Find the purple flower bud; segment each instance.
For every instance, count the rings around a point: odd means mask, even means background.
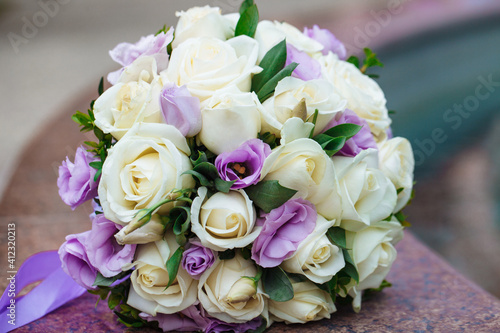
[[[337,153],[340,155],[351,157],[358,155],[361,151],[366,149],[371,148],[377,149],[377,145],[373,136],[371,133],[369,126],[365,120],[361,118],[353,111],[346,109],[340,116],[333,119],[333,120],[329,122],[325,128],[325,131],[333,127],[338,125],[347,123],[354,124],[362,126],[361,130],[354,136],[348,140],[346,142],[342,149]]]
[[[309,56],[306,52],[300,51],[291,44],[287,44],[287,56],[285,66],[287,66],[294,62],[298,64],[297,68],[296,68],[292,74],[293,77],[296,77],[302,80],[307,81],[320,78],[321,76],[321,67],[318,61]]]
[[[199,279],[202,274],[214,264],[215,260],[214,254],[212,250],[203,246],[199,240],[190,239],[188,249],[183,253],[182,266],[188,273],[192,277],[197,280]]]
[[[200,102],[198,98],[191,95],[186,86],[179,87],[173,83],[168,83],[163,89],[160,96],[160,108],[166,123],[175,127],[186,137],[192,137],[200,132],[202,124]]]
[[[215,161],[215,165],[221,178],[226,181],[235,181],[231,188],[234,190],[243,188],[255,184],[259,181],[263,165],[266,158],[270,155],[271,151],[269,145],[258,139],[251,139],[241,144],[236,150],[218,155]]]
[[[120,70],[108,74],[108,80],[111,84],[115,84],[118,80],[123,69],[133,63],[138,58],[141,56],[154,56],[159,60],[166,60],[167,63],[158,63],[158,70],[160,71],[166,68],[168,61],[167,47],[173,39],[173,30],[172,28],[166,33],[163,32],[155,36],[151,34],[142,38],[134,44],[125,42],[118,44],[113,50],[109,51],[109,55],[114,61],[123,66]]]
[[[263,267],[275,267],[279,265],[296,251],[299,245],[315,228],[317,217],[317,213],[314,205],[303,199],[299,198],[297,199],[292,199],[264,216],[265,221],[261,232],[254,242],[252,249],[252,259],[259,265]]]
[[[65,241],[61,246],[58,252],[62,263],[62,269],[80,285],[89,290],[93,289],[94,290],[98,288],[92,285],[94,284],[98,272],[96,268],[90,264],[85,247],[84,245],[90,235],[91,231],[87,231],[82,233],[74,235],[68,235]]]
[[[346,49],[342,42],[337,39],[333,33],[326,29],[320,29],[318,25],[314,25],[312,29],[304,28],[304,34],[309,37],[315,40],[324,46],[324,48],[322,51],[324,55],[327,55],[330,51],[338,55],[341,60],[345,60],[347,56]]]
[[[122,267],[127,264],[131,263],[134,257],[136,245],[134,244],[119,245],[114,236],[118,230],[118,226],[114,222],[110,221],[102,214],[97,214],[92,223],[92,229],[89,236],[84,244],[90,264],[96,268],[103,276],[109,278],[117,275],[122,272]]]
[[[98,160],[94,155],[86,151],[83,147],[79,147],[76,152],[75,157],[75,163],[71,162],[68,157],[66,159],[59,168],[59,176],[57,180],[57,184],[59,188],[59,194],[64,203],[70,206],[73,210],[82,203],[97,196],[97,191],[98,183],[94,181],[94,178],[97,170],[89,166],[89,163]]]

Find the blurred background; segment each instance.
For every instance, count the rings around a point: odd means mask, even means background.
[[[415,151],[416,169],[416,198],[406,211],[412,225],[411,232],[446,259],[456,269],[494,295],[500,296],[500,0],[257,0],[262,19],[284,20],[300,28],[316,24],[329,29],[345,44],[350,54],[361,54],[364,47],[371,47],[385,65],[377,80],[386,93],[389,109],[393,110],[394,134],[409,138]],[[155,32],[165,24],[176,25],[175,11],[206,4],[219,7],[226,13],[238,11],[241,0],[207,0],[203,1],[159,0],[136,1],[130,0],[0,0],[0,153],[0,267],[6,267],[7,224],[16,223],[16,267],[34,252],[59,248],[66,234],[80,232],[89,229],[88,208],[80,207],[74,213],[60,201],[56,187],[57,167],[67,154],[72,157],[77,146],[86,139],[69,117],[78,109],[84,111],[95,96],[99,78],[118,68],[107,55],[108,51],[121,41],[135,42],[142,36]],[[6,283],[2,278],[0,285],[2,291]]]

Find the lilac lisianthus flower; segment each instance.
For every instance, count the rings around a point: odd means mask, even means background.
[[[218,155],[215,161],[215,165],[221,178],[226,181],[235,181],[231,188],[234,190],[244,188],[257,183],[259,181],[263,165],[265,160],[270,154],[271,150],[269,145],[258,139],[250,139],[243,143],[236,150]]]
[[[368,125],[366,121],[358,116],[353,110],[346,109],[340,116],[333,119],[325,128],[325,131],[335,126],[342,124],[349,123],[358,125],[362,126],[361,130],[354,136],[346,141],[345,145],[343,147],[338,153],[340,155],[351,157],[358,155],[361,151],[366,149],[371,148],[377,149],[377,145]]]
[[[122,68],[114,72],[109,73],[107,79],[111,84],[115,84],[118,80],[125,67],[129,66],[131,64],[138,58],[141,56],[154,56],[157,61],[158,71],[166,69],[168,62],[167,46],[173,41],[173,28],[170,28],[166,33],[162,32],[157,35],[150,35],[142,37],[139,41],[133,44],[125,42],[118,44],[114,49],[109,51],[109,55],[114,61],[123,66]]]
[[[166,123],[175,127],[181,132],[183,136],[192,137],[199,133],[202,127],[200,101],[197,97],[192,96],[186,86],[179,87],[174,83],[169,83],[163,87],[160,97],[160,109]]]
[[[79,147],[76,151],[74,164],[71,162],[68,157],[66,159],[59,168],[59,176],[57,180],[57,184],[59,188],[59,194],[63,202],[71,207],[72,210],[84,202],[97,196],[98,183],[94,181],[94,178],[97,170],[89,165],[89,163],[98,160],[94,155],[86,151],[83,147]]]
[[[191,239],[187,248],[184,252],[182,260],[182,266],[188,273],[192,277],[197,280],[199,280],[200,276],[208,269],[212,266],[215,261],[215,256],[212,250],[203,246],[199,240],[195,239]]]
[[[326,29],[321,29],[318,25],[314,25],[312,29],[306,28],[308,27],[304,28],[304,35],[305,35],[313,39],[323,45],[322,54],[327,55],[330,51],[338,55],[339,59],[344,60],[346,59],[347,55],[346,49],[343,43],[338,40],[333,33]]]
[[[215,318],[209,317],[199,302],[178,313],[170,314],[164,314],[158,313],[155,317],[145,313],[139,313],[140,317],[150,322],[153,321],[157,321],[159,327],[165,332],[175,331],[186,332],[200,331],[206,333],[219,333],[226,332],[243,333],[249,330],[255,330],[262,324],[262,319],[259,317],[244,323],[227,323]]]
[[[299,50],[292,45],[287,43],[287,56],[285,66],[287,66],[294,62],[298,64],[298,65],[292,74],[293,77],[296,77],[302,80],[307,81],[320,78],[321,76],[321,67],[318,61],[314,59],[305,52]]]
[[[110,221],[102,214],[97,214],[92,223],[92,229],[84,244],[90,264],[96,268],[103,276],[109,278],[117,275],[122,272],[122,267],[132,262],[135,253],[136,245],[132,244],[119,245],[114,236],[118,231],[118,226],[114,222]]]
[[[264,216],[263,228],[254,243],[252,249],[252,259],[259,265],[263,267],[275,267],[279,265],[296,251],[300,243],[314,230],[317,219],[317,213],[314,205],[303,199],[300,198],[296,199],[292,199]]]
[[[98,287],[93,286],[98,272],[96,268],[92,265],[91,265],[84,245],[90,235],[91,231],[87,231],[82,233],[74,235],[68,235],[65,241],[61,246],[58,251],[63,270],[80,285],[88,290],[94,290]]]

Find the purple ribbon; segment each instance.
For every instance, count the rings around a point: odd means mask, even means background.
[[[68,302],[82,295],[87,290],[78,284],[62,270],[60,260],[57,251],[48,251],[35,254],[30,257],[22,264],[14,278],[10,282],[0,300],[0,332],[7,332],[20,327],[40,318]],[[16,298],[15,296],[24,288],[30,284],[39,281],[43,281],[27,294]],[[14,325],[8,322],[15,318]]]

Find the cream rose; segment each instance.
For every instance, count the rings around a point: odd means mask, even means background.
[[[367,121],[376,139],[385,138],[385,132],[389,127],[391,123],[386,106],[386,100],[383,91],[375,81],[366,75],[360,72],[360,70],[352,64],[345,61],[340,60],[337,55],[330,52],[327,56],[321,57],[319,59],[321,65],[324,78],[331,82],[337,90],[340,95],[347,100],[347,108],[352,110],[360,117]]]
[[[153,316],[159,313],[172,314],[183,310],[195,303],[197,298],[197,281],[192,278],[182,267],[179,267],[176,279],[171,286],[165,289],[169,280],[169,276],[165,264],[171,255],[175,252],[178,247],[173,233],[169,233],[166,238],[156,242],[138,246],[135,255],[135,261],[126,269],[135,268],[130,278],[131,282],[131,287],[127,304]]]
[[[239,36],[226,41],[208,37],[192,38],[185,41],[173,50],[169,65],[166,71],[167,78],[179,86],[186,85],[192,95],[203,101],[212,96],[215,91],[233,85],[242,91],[250,91],[252,74],[259,73],[262,69],[256,65],[258,53],[258,45],[255,40],[247,36]]]
[[[286,39],[286,42],[291,44],[299,50],[308,53],[311,57],[321,53],[322,49],[324,48],[322,44],[305,35],[295,27],[285,22],[262,20],[264,21],[259,22],[256,32],[255,37],[259,44],[259,63],[269,50],[280,42]]]
[[[174,48],[189,38],[204,37],[213,37],[222,40],[226,40],[230,38],[234,31],[231,28],[231,22],[222,15],[220,8],[216,7],[205,6],[203,7],[193,7],[186,11],[176,12],[176,16],[179,17],[178,23],[175,30],[175,38],[172,45]]]
[[[207,101],[202,109],[202,129],[198,136],[201,142],[211,151],[218,155],[224,152],[230,152],[237,148],[243,143],[248,140],[256,138],[261,128],[261,114],[262,106],[255,93],[243,93],[233,86],[232,89],[226,89],[218,91]]]
[[[312,117],[317,109],[319,111],[315,129],[315,134],[320,133],[325,127],[337,114],[345,109],[346,101],[339,96],[335,91],[334,87],[328,81],[320,79],[316,80],[305,81],[292,77],[287,77],[280,81],[277,86],[274,95],[263,103],[264,107],[262,117],[262,132],[271,132],[279,137],[284,123],[289,119],[293,117],[301,118],[304,121],[308,120],[312,121]]]
[[[293,198],[300,197],[309,201],[315,205],[319,214],[330,220],[336,219],[340,219],[341,213],[341,201],[335,168],[331,160],[318,143],[313,140],[306,138],[300,138],[274,149],[270,156],[265,160],[261,176],[261,180],[278,180],[282,186],[298,191]]]
[[[379,144],[379,166],[381,171],[389,178],[396,188],[397,190],[402,189],[402,191],[398,194],[397,203],[393,211],[395,213],[400,211],[408,202],[411,196],[413,185],[415,161],[411,145],[409,141],[405,138],[400,137],[396,137]]]
[[[98,190],[100,200],[105,216],[109,219],[119,224],[125,225],[131,221],[139,210],[150,207],[165,199],[169,192],[175,189],[192,188],[195,184],[191,176],[181,174],[192,167],[189,157],[190,150],[184,137],[175,127],[164,124],[157,124],[139,123],[129,130],[127,134],[110,149],[102,169],[102,175]],[[159,213],[165,213],[172,208],[174,204],[166,204],[160,208]]]
[[[110,133],[119,141],[131,127],[137,123],[141,122],[152,123],[159,123],[163,122],[160,110],[159,97],[164,83],[156,73],[156,62],[153,57],[140,57],[122,73],[119,82],[105,91],[95,102],[94,106],[95,124],[105,133]]]
[[[388,221],[384,221],[378,222],[358,232],[346,232],[346,237],[347,247],[353,250],[349,251],[359,273],[359,284],[351,289],[348,293],[354,298],[353,305],[355,310],[359,310],[361,305],[361,291],[370,288],[378,288],[388,274],[397,255],[394,245],[402,239],[403,235],[403,228],[400,223],[394,220]]]
[[[294,290],[294,297],[292,300],[285,302],[276,302],[269,299],[269,312],[271,315],[271,319],[288,324],[303,323],[320,320],[326,318],[330,319],[330,314],[336,311],[336,308],[330,296],[327,292],[320,289],[314,284],[308,281],[306,282],[291,282]]]
[[[228,193],[217,192],[209,198],[207,196],[207,188],[201,187],[198,191],[198,196],[193,201],[191,208],[191,229],[199,238],[204,246],[217,251],[223,251],[227,249],[238,248],[242,248],[253,242],[258,235],[262,227],[256,225],[256,212],[252,202],[243,190],[231,191]]]
[[[341,226],[347,230],[358,231],[372,224],[388,217],[393,211],[396,204],[397,196],[396,189],[390,180],[377,168],[376,157],[377,151],[374,149],[368,149],[363,151],[355,157],[334,156],[332,159],[338,174],[341,194],[342,196],[342,217]]]
[[[295,253],[288,259],[284,260],[281,266],[284,270],[290,273],[295,273],[304,275],[313,282],[321,284],[330,281],[334,275],[342,269],[345,265],[343,253],[341,249],[331,243],[326,235],[326,233],[330,227],[334,226],[335,221],[329,221],[319,215],[318,216],[315,229],[305,240],[301,242]]]
[[[248,321],[262,315],[267,318],[267,296],[262,292],[261,282],[254,288],[249,288],[248,281],[242,280],[243,277],[254,277],[257,273],[257,269],[252,260],[244,260],[239,252],[233,259],[227,260],[216,259],[214,265],[201,276],[198,286],[198,298],[201,304],[209,315],[216,318],[229,323],[240,323]]]

